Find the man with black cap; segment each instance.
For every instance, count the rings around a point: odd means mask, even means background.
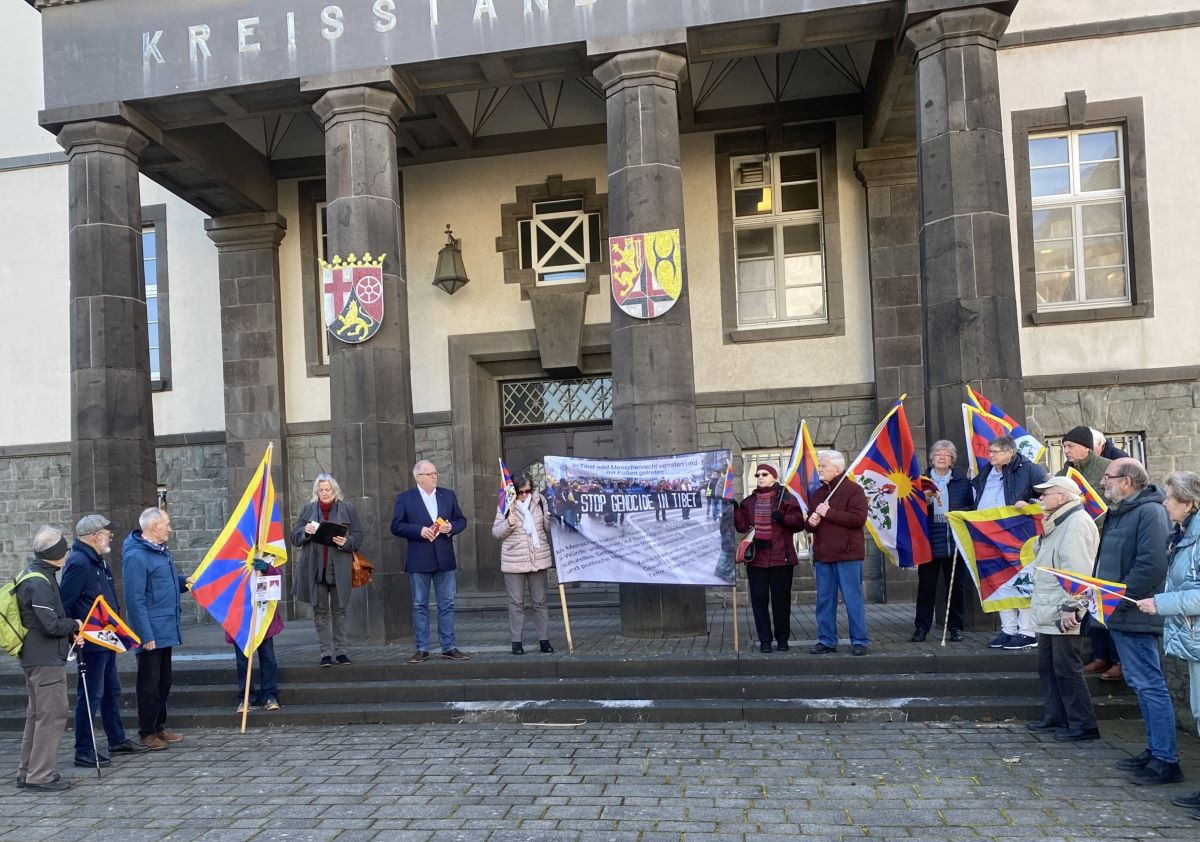
[[[116,651],[86,642],[80,649],[75,716],[75,766],[94,767],[97,762],[92,746],[102,747],[93,738],[93,719],[89,716],[88,705],[101,716],[109,752],[132,753],[147,751],[146,747],[127,738],[120,715],[121,686],[116,663]],[[120,612],[112,571],[104,557],[110,550],[114,532],[111,522],[101,514],[89,514],[77,521],[75,537],[62,574],[61,593],[64,606],[70,616],[85,621],[96,598],[102,595],[113,612]],[[111,760],[102,753],[98,765],[107,766]]]
[[[60,530],[44,525],[35,536],[32,545],[34,556],[18,579],[15,591],[22,622],[27,631],[20,654],[20,661],[25,674],[28,702],[16,787],[31,791],[62,791],[70,788],[70,782],[62,779],[54,769],[58,748],[65,731],[67,704],[65,665],[72,639],[82,628],[82,622],[69,617],[62,605],[57,577],[67,558],[68,548]]]

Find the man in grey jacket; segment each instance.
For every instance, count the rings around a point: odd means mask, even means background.
[[[21,747],[17,786],[28,791],[60,791],[68,789],[71,784],[54,771],[59,745],[65,732],[67,705],[65,666],[72,638],[82,629],[82,621],[70,618],[64,608],[60,596],[57,574],[66,562],[68,546],[59,530],[45,525],[35,536],[32,546],[35,558],[30,561],[16,588],[16,598],[22,621],[27,630],[20,655],[28,696],[27,714]]]
[[[1102,477],[1104,493],[1110,504],[1100,541],[1096,565],[1096,577],[1127,585],[1126,596],[1135,601],[1159,593],[1167,574],[1168,517],[1163,506],[1164,494],[1150,483],[1145,468],[1133,458],[1114,459]],[[1129,782],[1139,785],[1173,784],[1184,778],[1178,762],[1174,708],[1161,666],[1160,645],[1163,627],[1162,617],[1140,613],[1135,603],[1123,600],[1107,623],[1122,663],[1126,683],[1135,690],[1145,724],[1148,746],[1140,755],[1118,761],[1117,768],[1133,773]]]

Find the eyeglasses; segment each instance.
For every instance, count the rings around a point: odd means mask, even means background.
[[[764,477],[773,476],[771,473],[767,472],[758,472],[754,475],[757,477]]]
[[[1102,476],[1102,480],[1118,480],[1128,478],[1123,475],[1111,475],[1105,474]]]
[[[419,473],[418,472],[417,476],[437,476],[439,472],[435,471]]]
[[[988,451],[990,455],[1000,455],[1009,451],[1002,449],[991,449],[990,447]]]
[[[532,489],[520,489],[516,491],[517,496],[528,495],[532,493]]]

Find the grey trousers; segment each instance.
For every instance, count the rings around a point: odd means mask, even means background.
[[[525,586],[528,582],[528,587],[537,639],[548,640],[548,612],[546,603],[547,587],[547,570],[543,570],[532,573],[504,573],[508,600],[508,613],[510,629],[510,641],[515,642],[522,642],[524,619]]]
[[[1090,691],[1082,674],[1082,639],[1080,635],[1050,635],[1038,633],[1038,669],[1044,692],[1044,713],[1045,719],[1066,724],[1069,728],[1096,728],[1097,723]]]
[[[26,720],[21,746],[18,777],[30,784],[43,784],[51,781],[61,740],[65,733],[68,707],[65,669],[64,665],[29,667],[24,669],[28,700]]]
[[[322,657],[330,657],[346,653],[346,610],[341,606],[337,586],[318,582],[314,584],[313,618]]]

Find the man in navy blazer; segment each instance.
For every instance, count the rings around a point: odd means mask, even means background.
[[[395,501],[391,530],[393,534],[408,541],[405,570],[409,574],[413,601],[412,620],[416,650],[409,663],[421,663],[429,658],[429,600],[431,585],[436,597],[438,631],[442,657],[453,660],[465,660],[470,657],[456,648],[454,622],[455,571],[456,565],[452,537],[466,529],[467,523],[453,491],[437,486],[438,471],[431,461],[423,460],[416,463],[412,472],[418,487],[399,493]]]

